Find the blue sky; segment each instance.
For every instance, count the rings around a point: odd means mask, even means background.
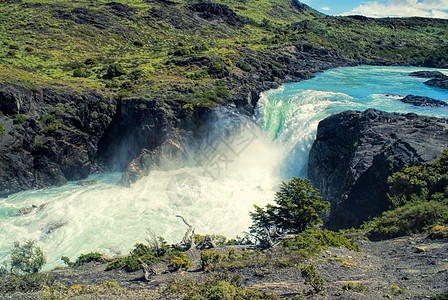
[[[359,14],[374,17],[398,17],[417,16],[443,18],[448,18],[448,0],[337,0],[298,0],[324,13],[332,15],[340,15]]]

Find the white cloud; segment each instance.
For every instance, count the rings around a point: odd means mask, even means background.
[[[427,17],[444,18],[448,18],[448,0],[387,0],[385,1],[368,1],[362,4],[348,12],[343,13],[343,15],[349,15],[358,14],[373,17],[384,17],[388,16],[393,17],[418,16]]]
[[[326,6],[321,8],[323,11],[329,11],[330,9],[331,8]]]

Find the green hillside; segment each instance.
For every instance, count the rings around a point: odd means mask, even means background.
[[[361,17],[328,17],[301,3],[287,0],[223,0],[215,2],[227,6],[202,7],[203,3],[188,1],[153,0],[149,1],[123,0],[116,2],[82,0],[78,1],[48,0],[0,1],[0,81],[17,82],[26,86],[63,84],[76,88],[88,88],[127,95],[151,95],[173,83],[189,86],[206,85],[211,76],[196,64],[184,65],[172,65],[170,61],[195,57],[216,58],[219,63],[216,67],[236,72],[240,69],[248,72],[251,68],[250,63],[240,62],[249,51],[254,55],[265,53],[275,53],[277,48],[293,45],[319,47],[338,51],[340,56],[357,61],[381,59],[400,63],[441,67],[447,66],[448,48],[448,20],[414,18],[406,19],[369,19]]]

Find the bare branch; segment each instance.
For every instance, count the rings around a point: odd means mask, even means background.
[[[184,219],[184,217],[180,215],[177,215],[175,216],[181,218],[184,223],[189,227],[193,227]]]
[[[177,215],[175,216],[181,218],[184,223],[189,227],[182,240],[180,244],[179,242],[180,245],[185,247],[187,250],[192,248],[195,244],[194,237],[194,228],[186,221],[184,217],[180,215]]]
[[[142,266],[144,271],[145,279],[146,281],[150,281],[151,280],[150,277],[152,276],[156,276],[157,274],[156,270],[153,268],[148,266],[141,258],[137,258],[137,259]]]

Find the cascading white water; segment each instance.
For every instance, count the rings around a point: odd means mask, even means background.
[[[272,199],[279,181],[277,167],[280,162],[279,150],[265,138],[262,130],[244,117],[228,122],[229,114],[217,114],[215,119],[211,120],[216,128],[220,122],[223,130],[228,125],[238,122],[238,129],[222,135],[217,142],[205,141],[186,167],[175,170],[155,170],[127,188],[115,185],[122,174],[92,175],[88,179],[100,182],[95,185],[82,187],[73,182],[61,187],[42,190],[21,192],[0,200],[2,230],[0,234],[1,245],[0,254],[2,258],[6,257],[15,240],[36,240],[46,253],[48,263],[46,269],[62,264],[61,255],[69,256],[74,260],[81,252],[100,251],[110,255],[126,253],[137,242],[144,242],[149,229],[170,242],[180,241],[187,227],[175,215],[183,215],[196,229],[196,233],[214,233],[232,237],[247,229],[251,222],[248,212],[253,210],[253,204],[264,205]],[[18,209],[33,206],[46,206],[26,215],[16,216]]]
[[[177,170],[155,170],[128,188],[116,186],[121,174],[92,175],[87,179],[98,180],[99,184],[82,187],[73,182],[61,187],[42,190],[21,192],[0,200],[0,261],[6,259],[14,241],[36,240],[47,256],[46,270],[61,264],[60,257],[64,255],[74,259],[81,253],[98,251],[110,254],[126,253],[137,242],[144,242],[148,228],[171,242],[179,242],[187,228],[175,215],[181,214],[196,227],[196,233],[214,233],[235,237],[247,229],[251,222],[249,214],[254,204],[262,206],[271,201],[280,182],[289,180],[293,176],[305,176],[308,152],[314,139],[318,122],[327,116],[347,109],[362,110],[372,107],[388,111],[413,112],[424,115],[448,116],[448,108],[413,107],[385,94],[413,94],[448,100],[448,92],[431,88],[422,84],[423,79],[407,76],[411,71],[422,70],[417,68],[379,67],[342,68],[328,71],[310,80],[286,85],[281,88],[263,93],[254,120],[219,112],[211,124],[216,129],[238,124],[237,128],[219,137],[219,144],[204,140],[199,152],[192,155],[192,162]],[[46,204],[43,208],[22,216],[15,216],[20,208]]]

